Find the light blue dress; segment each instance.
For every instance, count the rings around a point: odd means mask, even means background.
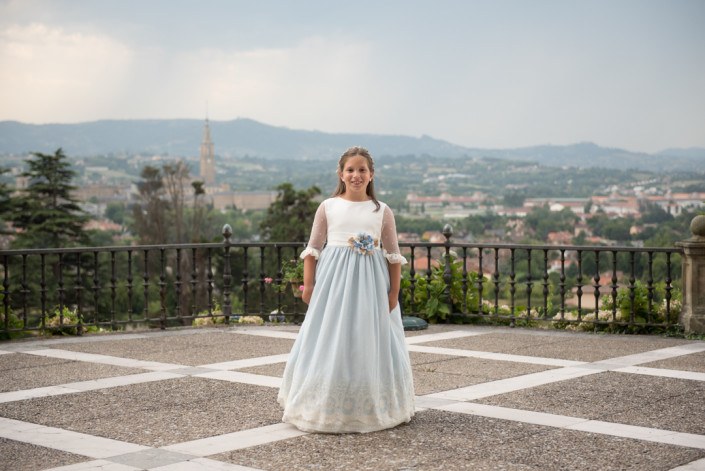
[[[390,313],[388,304],[389,274],[387,263],[406,263],[399,252],[393,214],[383,202],[377,212],[373,201],[353,202],[338,197],[328,199],[321,203],[315,217],[310,241],[301,258],[311,254],[318,259],[313,294],[304,320],[286,366],[278,400],[284,409],[283,421],[294,425],[303,431],[332,433],[369,432],[385,429],[410,421],[414,413],[414,392],[412,374],[399,306]],[[357,237],[364,247],[355,249],[349,239]],[[358,234],[367,235],[368,251],[364,248],[365,237]],[[380,239],[385,250],[379,248]]]

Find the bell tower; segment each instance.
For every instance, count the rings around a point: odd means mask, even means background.
[[[206,186],[213,185],[215,184],[215,172],[214,149],[214,145],[211,139],[211,136],[208,117],[205,121],[202,144],[200,146],[200,176]]]

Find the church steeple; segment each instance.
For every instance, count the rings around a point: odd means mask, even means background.
[[[200,176],[206,185],[213,185],[215,182],[215,172],[214,149],[214,145],[211,139],[211,136],[208,117],[206,118],[204,127],[203,138],[200,148]]]

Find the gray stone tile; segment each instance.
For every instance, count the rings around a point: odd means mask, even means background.
[[[203,331],[194,335],[167,336],[120,340],[109,342],[74,344],[61,347],[62,349],[149,361],[180,364],[194,366],[278,354],[289,353],[293,344],[293,340],[249,335],[239,335],[223,330],[221,331]]]
[[[216,455],[211,457],[239,465],[269,470],[342,469],[369,470],[459,470],[463,469],[554,470],[578,469],[583,470],[614,470],[629,469],[649,471],[670,469],[671,465],[686,463],[705,455],[705,451],[586,433],[432,410],[417,413],[412,422],[389,430],[365,434],[313,434],[261,446]]]
[[[0,437],[0,471],[30,471],[79,463],[93,460],[91,458],[61,451],[7,439]]]
[[[639,366],[687,371],[696,372],[701,372],[705,373],[705,352],[699,352],[659,361],[641,364]]]
[[[420,344],[427,346],[485,351],[490,352],[543,357],[589,362],[680,345],[690,342],[686,340],[644,336],[627,337],[623,336],[572,334],[552,335],[539,335],[531,333],[523,333],[495,332],[483,335],[431,342]]]
[[[695,449],[590,433],[556,429],[548,429],[531,436],[519,443],[507,443],[494,452],[490,451],[486,453],[487,457],[498,462],[498,470],[505,463],[526,465],[535,470],[615,471],[619,470],[654,471],[669,470],[675,465],[680,465],[705,456],[705,450]]]
[[[163,446],[272,424],[280,422],[282,414],[276,401],[277,390],[272,388],[200,378],[189,377],[178,379],[132,385],[73,394],[0,404],[0,416],[148,446]]]
[[[447,360],[417,364],[413,366],[414,382],[416,395],[423,395],[470,386],[476,384],[548,370],[554,367],[547,366],[464,357],[452,357]]]
[[[705,434],[705,403],[702,399],[705,395],[705,382],[612,372],[606,372],[481,399],[474,402],[512,408],[640,426],[697,434]]]
[[[282,378],[286,364],[287,363],[277,363],[244,368],[236,370],[243,372],[268,376],[278,377]]]
[[[437,363],[457,358],[456,356],[448,355],[443,355],[427,353],[415,352],[409,352],[412,366]]]
[[[143,369],[130,368],[59,359],[20,353],[0,355],[0,392],[4,392],[43,387],[75,382],[93,380],[116,376],[144,373]]]
[[[413,371],[414,391],[416,395],[424,395],[447,390],[460,388],[475,384],[473,377],[437,372],[430,372],[414,369]]]

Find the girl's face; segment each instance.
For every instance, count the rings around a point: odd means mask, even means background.
[[[351,196],[357,196],[361,197],[366,194],[367,187],[373,176],[373,172],[371,172],[368,166],[367,161],[363,156],[356,155],[347,159],[344,164],[343,170],[338,173],[345,186],[345,193]]]

